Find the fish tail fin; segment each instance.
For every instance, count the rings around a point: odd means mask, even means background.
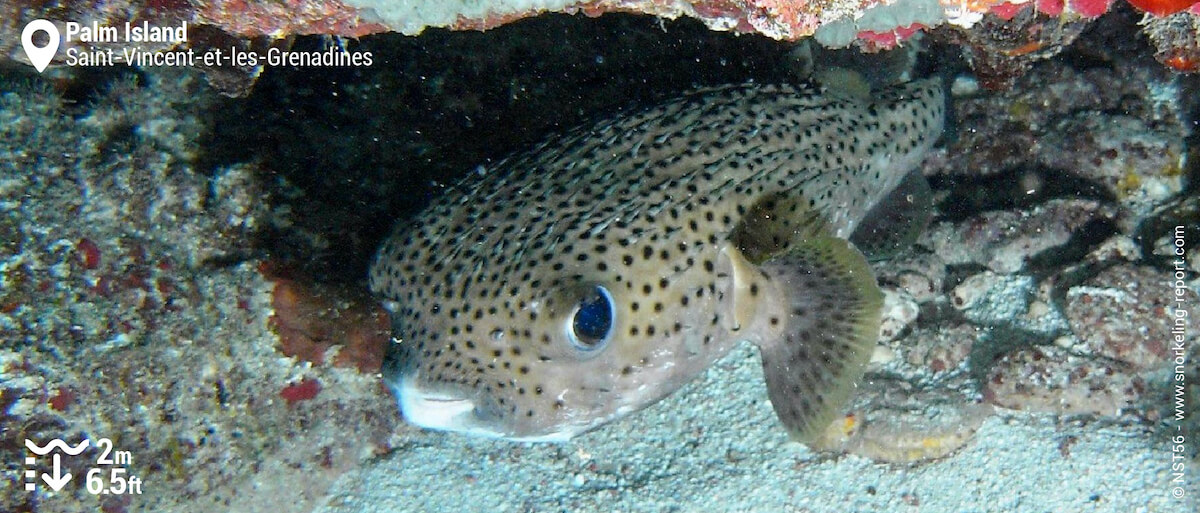
[[[882,295],[864,256],[848,242],[830,235],[808,236],[784,252],[762,263],[761,268],[785,299],[783,319],[773,319],[771,324],[779,323],[777,335],[766,337],[759,343],[770,400],[778,416],[796,440],[809,443],[823,432],[852,393],[876,344],[881,319]]]

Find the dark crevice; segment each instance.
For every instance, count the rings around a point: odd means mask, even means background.
[[[998,210],[1027,209],[1058,198],[1093,199],[1112,203],[1115,199],[1102,184],[1065,170],[1048,168],[1043,166],[1033,166],[1010,169],[992,176],[963,178],[940,175],[930,178],[931,186],[936,190],[948,190],[949,194],[939,203],[937,220],[959,222],[984,212]]]
[[[1000,358],[1020,348],[1051,345],[1058,334],[1049,334],[1030,331],[1006,325],[982,326],[983,331],[978,342],[972,345],[971,350],[967,357],[968,367],[968,375],[979,383],[985,383],[989,372]]]
[[[492,163],[545,137],[592,119],[656,101],[694,87],[744,81],[787,81],[795,71],[789,53],[793,47],[767,38],[712,31],[692,19],[667,22],[648,16],[610,15],[597,18],[547,14],[484,32],[429,30],[417,38],[388,33],[348,42],[352,50],[372,52],[375,62],[368,68],[266,68],[247,99],[222,99],[213,110],[213,129],[203,141],[202,168],[217,168],[241,162],[255,162],[271,192],[272,207],[289,206],[289,226],[263,231],[258,238],[265,254],[298,265],[318,280],[361,281],[377,244],[398,221],[419,210],[467,171]],[[319,50],[330,41],[317,37],[298,37],[294,49]]]
[[[1098,217],[1090,220],[1073,232],[1068,240],[1064,244],[1044,250],[1029,257],[1026,262],[1026,267],[1034,277],[1040,280],[1056,272],[1063,267],[1079,261],[1111,237],[1119,233],[1119,227],[1114,219]]]
[[[1184,195],[1158,210],[1155,214],[1144,221],[1134,230],[1134,239],[1138,244],[1144,258],[1155,265],[1172,268],[1172,262],[1177,258],[1173,255],[1156,254],[1155,250],[1163,239],[1171,237],[1177,227],[1183,227],[1186,233],[1184,240],[1184,251],[1193,256],[1200,246],[1197,242],[1197,227],[1200,227],[1200,197],[1193,195]]]
[[[987,267],[980,264],[971,263],[965,264],[949,264],[946,268],[946,276],[943,285],[943,292],[948,293],[958,286],[964,281],[971,276],[987,271]]]

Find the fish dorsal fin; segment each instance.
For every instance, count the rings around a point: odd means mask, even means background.
[[[762,356],[769,397],[780,420],[798,441],[809,442],[825,429],[852,392],[877,341],[883,298],[865,258],[848,241],[835,237],[821,217],[811,210],[804,199],[772,194],[756,203],[731,235],[733,246],[725,249],[734,266],[733,304],[740,325],[753,331]]]
[[[918,169],[908,174],[892,192],[878,203],[868,212],[850,237],[855,246],[872,261],[886,259],[901,253],[915,242],[927,225],[932,215],[932,192],[928,183]]]
[[[847,98],[867,104],[872,99],[871,85],[861,73],[849,68],[835,66],[814,72],[813,80],[825,87],[830,94]]]

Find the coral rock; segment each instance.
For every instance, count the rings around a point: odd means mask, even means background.
[[[968,320],[979,325],[992,326],[1009,326],[1035,333],[1050,335],[1066,332],[1066,322],[1061,313],[1042,300],[1033,277],[1024,275],[1000,275],[989,271],[970,276],[951,292],[950,296],[952,305],[961,311]]]
[[[1149,19],[1144,21],[1145,27],[1143,31],[1157,49],[1155,56],[1157,60],[1175,71],[1189,73],[1200,72],[1200,2],[1189,12],[1178,13],[1169,16]]]
[[[985,400],[1008,409],[1069,415],[1082,414],[1115,417],[1136,406],[1147,390],[1147,383],[1128,366],[1118,362],[1108,363],[1072,356],[1064,350],[1056,347],[1024,347],[1007,354],[992,367],[984,389]]]
[[[963,46],[974,70],[985,88],[996,90],[1010,87],[1015,79],[1023,74],[1036,62],[1056,55],[1076,39],[1087,25],[1089,20],[1065,16],[1061,17],[1042,15],[1033,10],[1019,10],[1009,21],[997,16],[982,17],[978,24],[970,24],[971,29],[959,28],[943,34],[952,42]]]
[[[1090,20],[1108,12],[1113,0],[1046,0],[1009,2],[1005,0],[852,0],[824,2],[793,0],[533,0],[525,1],[423,0],[215,0],[185,1],[119,0],[84,4],[26,9],[20,2],[0,2],[0,55],[28,63],[17,43],[21,27],[35,18],[45,18],[61,24],[71,21],[116,26],[132,19],[162,26],[190,23],[187,47],[200,51],[229,45],[213,45],[225,35],[250,41],[256,46],[298,35],[314,34],[353,37],[392,31],[414,36],[431,27],[458,30],[484,30],[548,12],[597,16],[608,12],[639,13],[673,20],[682,16],[698,19],[711,29],[761,34],[776,39],[793,41],[813,36],[824,45],[835,49],[855,44],[868,52],[895,47],[919,32],[945,24],[956,27],[950,39],[968,48],[972,63],[986,87],[1003,88],[1035,62],[1053,55],[1074,40]],[[1170,41],[1159,60],[1177,70],[1195,70],[1195,30],[1190,36],[1172,29],[1155,40]],[[213,80],[229,94],[243,94],[262,69],[240,70],[231,66],[224,69],[208,68]],[[1182,0],[1133,0],[1149,12],[1164,14],[1180,10]],[[150,51],[169,50],[175,43],[139,43],[139,49]],[[97,49],[121,52],[115,44],[102,44]]]
[[[1065,312],[1072,330],[1088,349],[1098,355],[1124,362],[1136,369],[1150,369],[1161,366],[1168,360],[1173,296],[1165,284],[1169,275],[1166,271],[1144,266],[1122,265],[1106,270],[1083,284],[1068,291],[1068,302]],[[1185,304],[1197,304],[1197,293],[1187,288],[1181,299]],[[1197,337],[1193,329],[1190,342],[1194,344]],[[1118,317],[1110,312],[1123,312]]]
[[[955,326],[916,330],[903,340],[906,363],[933,373],[947,372],[956,369],[966,361],[981,333],[980,329],[970,324],[960,324]]]
[[[901,334],[917,317],[919,310],[917,303],[909,294],[888,288],[883,290],[884,294],[884,302],[882,318],[880,329],[880,339],[884,341],[892,340]]]
[[[1113,209],[1093,200],[1053,200],[1030,211],[1020,212],[1011,210],[986,212],[952,227],[944,224],[937,226],[929,238],[930,242],[947,261],[954,264],[973,263],[982,265],[997,273],[1013,273],[1026,269],[1032,260],[1045,259],[1069,246],[1071,240],[1086,229],[1094,228],[1099,221],[1112,221],[1116,216]]]

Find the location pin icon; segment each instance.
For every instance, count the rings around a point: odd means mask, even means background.
[[[52,23],[44,19],[37,19],[28,23],[22,31],[22,44],[27,56],[39,73],[44,71],[55,55],[60,43],[60,35],[56,26]],[[34,44],[33,39],[34,34],[39,31],[46,32],[49,40],[47,45],[40,48]]]

